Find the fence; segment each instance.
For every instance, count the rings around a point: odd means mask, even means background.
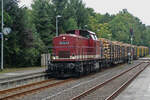
[[[50,61],[50,53],[46,53],[48,54],[41,54],[41,66],[47,66],[48,64],[49,59]]]

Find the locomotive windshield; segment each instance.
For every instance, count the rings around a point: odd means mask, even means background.
[[[67,31],[66,34],[74,34],[79,35],[86,38],[91,38],[90,33],[89,31],[83,30],[70,30],[72,31]]]
[[[90,38],[90,33],[87,31],[80,31],[80,35],[87,38]]]

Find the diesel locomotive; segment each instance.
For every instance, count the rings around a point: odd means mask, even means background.
[[[93,72],[99,71],[102,67],[107,67],[112,64],[115,64],[127,62],[130,59],[136,59],[140,57],[144,56],[148,54],[148,48],[143,46],[138,47],[138,46],[123,43],[116,41],[112,41],[102,38],[97,38],[96,34],[93,32],[86,30],[70,30],[72,31],[68,31],[64,34],[60,34],[59,36],[53,38],[53,45],[51,54],[51,58],[48,64],[48,67],[47,72],[51,73],[52,76],[58,77],[75,76],[79,76]]]

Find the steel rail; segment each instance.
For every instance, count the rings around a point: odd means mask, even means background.
[[[129,69],[125,71],[120,74],[115,76],[110,79],[109,79],[102,83],[97,85],[82,93],[72,98],[71,100],[78,100],[89,94],[102,87],[108,83],[114,80],[115,79],[116,79],[121,76],[135,68],[139,66],[143,63],[145,62],[142,62]]]
[[[68,82],[73,81],[73,79],[68,79],[66,80],[65,80],[51,84],[44,86],[36,88],[29,90],[27,90],[23,92],[18,93],[11,95],[1,98],[0,99],[1,100],[6,100],[20,97],[24,96],[28,94],[34,93],[38,91],[44,90],[44,89],[57,86]],[[26,86],[24,87],[29,87],[27,86]],[[12,91],[12,90],[11,89],[11,91]]]
[[[41,82],[36,82],[29,84],[17,87],[4,90],[2,90],[1,89],[0,94],[4,94],[15,91],[26,88],[32,87],[33,86],[42,84],[53,81],[55,79],[48,79],[50,80],[39,81]]]
[[[150,63],[149,63],[141,70],[129,80],[126,82],[114,92],[108,97],[104,100],[112,100],[118,96],[131,82],[143,71],[150,65]]]

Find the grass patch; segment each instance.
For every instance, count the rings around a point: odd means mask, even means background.
[[[18,71],[22,71],[23,69],[23,71],[28,70],[32,70],[40,68],[44,68],[45,66],[40,67],[42,66],[36,66],[34,67],[26,67],[14,68],[4,68],[4,70],[0,70],[0,74],[3,73],[14,72]]]

